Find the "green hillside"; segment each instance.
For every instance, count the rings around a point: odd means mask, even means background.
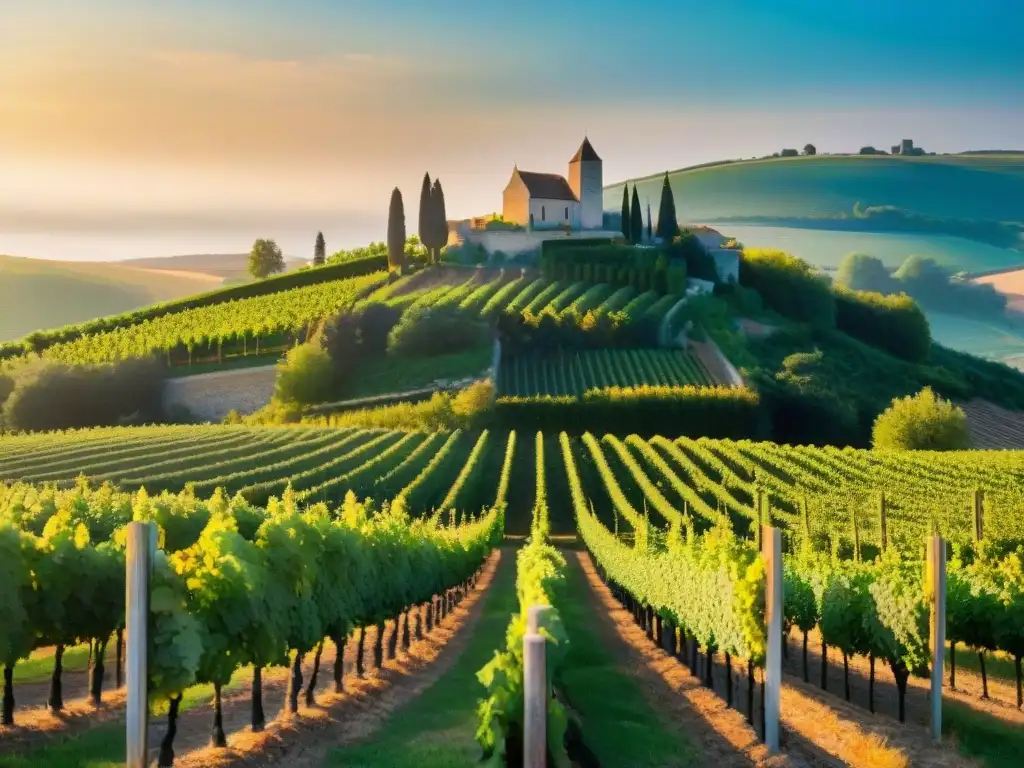
[[[220,286],[222,277],[201,272],[169,269],[145,269],[113,263],[48,261],[0,255],[0,341],[14,340],[39,329],[58,327],[102,316],[119,314],[143,306],[208,291]]]
[[[872,156],[820,156],[743,161],[669,172],[681,221],[700,222],[739,217],[833,216],[852,213],[854,204],[895,206],[925,216],[1024,222],[1024,155],[953,155],[912,157]],[[663,174],[636,179],[640,199],[659,200]],[[622,181],[605,188],[604,203],[606,211],[619,211],[622,195]]]

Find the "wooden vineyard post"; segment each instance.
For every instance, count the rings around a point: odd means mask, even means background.
[[[984,498],[982,490],[976,489],[973,494],[973,502],[974,522],[973,526],[974,542],[979,542],[983,539],[984,531]]]
[[[547,736],[546,732],[547,698],[546,670],[545,665],[546,641],[544,637],[538,634],[526,634],[524,638],[523,658],[524,668],[523,760],[523,768],[546,768]]]
[[[782,674],[783,612],[782,538],[780,529],[766,525],[762,529],[762,554],[766,568],[766,623],[767,645],[763,695],[764,741],[771,754],[779,753],[779,729]]]
[[[945,634],[946,626],[946,541],[938,535],[929,537],[928,543],[927,572],[926,587],[930,604],[931,687],[930,693],[931,727],[932,738],[937,743],[941,741],[942,722],[942,688],[944,669]]]
[[[147,736],[148,726],[148,710],[149,584],[157,532],[155,524],[143,522],[130,522],[128,526],[126,558],[126,695],[126,768],[145,768],[149,765]]]

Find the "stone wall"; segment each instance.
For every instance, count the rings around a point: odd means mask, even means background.
[[[481,245],[490,253],[500,251],[508,255],[513,255],[539,250],[543,241],[555,239],[566,239],[565,233],[560,230],[510,232],[463,229],[461,235],[468,243]],[[573,231],[569,237],[580,239],[621,237],[621,233],[602,230],[584,230],[582,231]]]
[[[254,412],[268,403],[273,395],[277,368],[273,365],[252,368],[218,372],[168,379],[164,391],[164,408],[177,406],[185,408],[200,421],[220,422],[233,409],[244,415]]]

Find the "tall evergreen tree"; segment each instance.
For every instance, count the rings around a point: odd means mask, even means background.
[[[418,234],[422,243],[427,250],[429,255],[433,221],[432,216],[432,200],[431,196],[432,192],[431,181],[429,173],[425,173],[422,184],[419,204],[418,227]]]
[[[322,232],[318,232],[315,243],[313,261],[313,266],[321,266],[325,264],[326,258],[326,249],[325,240]]]
[[[630,207],[630,238],[632,243],[641,243],[643,236],[643,215],[636,186],[634,183]]]
[[[621,212],[621,230],[624,236],[627,240],[631,240],[630,215],[630,210],[629,191],[628,184],[624,184]]]
[[[388,263],[390,269],[397,269],[402,267],[404,263],[406,232],[406,226],[403,200],[400,190],[396,187],[392,192],[389,209],[387,236]]]
[[[669,181],[668,173],[666,172],[663,183],[659,211],[659,219],[656,231],[656,236],[666,242],[670,242],[677,234],[679,229],[673,193]]]
[[[447,244],[448,236],[448,228],[444,195],[440,180],[435,178],[431,192],[431,218],[433,222],[432,233],[432,247],[434,251],[433,261],[440,261],[440,251]]]
[[[652,231],[651,210],[650,205],[648,199],[647,206],[647,213],[646,234],[646,238],[649,243],[652,239]]]

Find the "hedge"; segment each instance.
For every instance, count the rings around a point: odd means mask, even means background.
[[[0,344],[0,360],[19,356],[31,351],[40,352],[55,344],[74,340],[86,334],[102,333],[182,311],[229,301],[265,295],[314,284],[360,276],[387,269],[386,257],[373,256],[284,274],[249,283],[222,288],[172,301],[152,305],[124,314],[105,317],[48,331],[36,331],[19,341]]]
[[[835,327],[836,303],[827,279],[816,274],[808,263],[779,250],[746,249],[741,253],[739,280],[740,284],[754,289],[759,293],[767,306],[785,317],[827,328]]]
[[[544,240],[541,244],[541,260],[548,256],[568,249],[583,248],[609,245],[615,242],[610,238],[598,238],[573,238]]]
[[[644,437],[656,435],[762,439],[767,436],[767,425],[757,393],[745,388],[725,387],[698,387],[689,385],[680,387],[653,386],[621,387],[588,390],[582,397],[566,396],[503,397],[496,400],[492,414],[495,426],[526,430],[565,431],[571,434],[581,434],[585,432],[636,433]]]
[[[921,362],[928,358],[931,345],[930,328],[926,317],[914,300],[905,294],[889,295],[864,291],[854,291],[838,286],[834,289],[837,329],[864,342],[908,361]]]

